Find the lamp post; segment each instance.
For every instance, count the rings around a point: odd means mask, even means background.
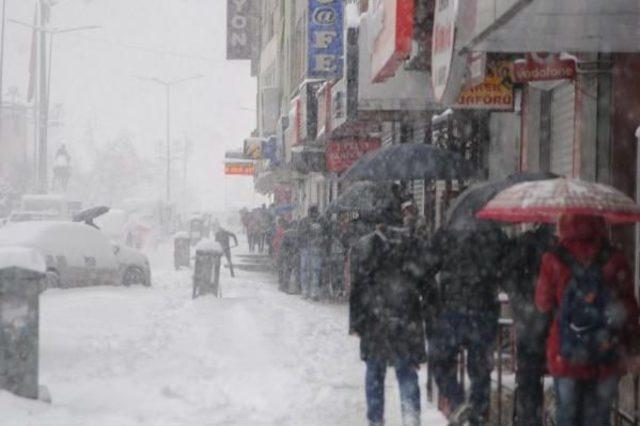
[[[137,76],[135,78],[161,85],[165,88],[166,104],[166,200],[167,206],[171,201],[171,144],[170,140],[171,134],[171,88],[176,85],[189,81],[201,78],[204,76],[198,74],[190,77],[173,80],[162,80],[157,78]]]
[[[40,42],[41,46],[40,53],[40,104],[38,156],[38,181],[39,191],[43,193],[47,193],[48,187],[47,171],[48,169],[47,161],[48,139],[48,122],[51,88],[51,83],[54,36],[67,33],[81,31],[99,29],[101,26],[83,26],[59,29],[46,26],[49,19],[49,8],[53,5],[41,3],[42,7],[41,12],[41,25],[39,26],[11,19],[7,20],[18,25],[32,29],[40,34]],[[45,48],[47,33],[49,36],[49,48],[48,55],[49,67],[47,70],[47,53]]]
[[[6,22],[5,18],[6,8],[6,0],[2,0],[1,21],[2,28],[0,34],[0,139],[2,136],[2,132],[3,92],[3,86],[4,54],[5,26]]]

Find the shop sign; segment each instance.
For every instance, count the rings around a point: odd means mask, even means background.
[[[317,93],[317,137],[318,139],[330,131],[330,120],[331,114],[330,110],[331,106],[331,82],[325,82],[320,88]]]
[[[458,0],[436,0],[434,20],[434,31],[432,39],[432,81],[434,93],[436,101],[446,103],[447,91],[451,91],[450,83],[455,49],[456,19],[457,18]]]
[[[329,79],[341,77],[343,72],[343,54],[344,0],[309,0],[308,13],[309,20],[308,25],[308,55],[307,74],[308,78]]]
[[[527,53],[525,59],[514,62],[514,69],[515,81],[519,83],[538,81],[556,80],[565,79],[573,79],[576,74],[576,62],[572,59],[561,59],[560,54],[544,53]]]
[[[326,150],[326,163],[328,172],[340,173],[345,171],[360,158],[366,153],[380,148],[381,144],[380,139],[360,139],[356,140],[348,139],[346,140],[339,140],[328,142]]]
[[[252,11],[254,0],[227,0],[227,59],[232,60],[248,60],[252,58],[252,53],[253,15]]]
[[[457,103],[452,107],[459,109],[477,109],[500,110],[509,110],[513,109],[514,97],[513,64],[511,61],[502,61],[488,60],[485,78],[481,84],[465,90],[461,93]]]
[[[244,153],[248,158],[253,159],[262,159],[262,142],[263,142],[262,138],[254,137],[250,137],[244,140]]]
[[[347,92],[348,88],[344,78],[332,86],[330,93],[330,115],[331,113],[330,121],[331,131],[339,127],[347,121]]]
[[[299,143],[299,109],[300,99],[298,95],[291,101],[290,108],[286,122],[286,128],[283,122],[283,133],[284,157],[285,163],[290,163],[291,159],[291,154],[293,147]]]
[[[371,60],[371,68],[372,82],[377,83],[382,82],[393,76],[404,61],[409,58],[412,50],[414,15],[414,0],[380,0],[377,7],[374,11],[374,21],[381,23],[375,36]]]
[[[272,136],[267,139],[262,141],[261,154],[262,152],[262,159],[269,160],[270,164],[269,165],[270,167],[277,166],[279,163],[277,155],[277,138],[274,136]]]
[[[244,152],[236,151],[226,151],[225,153],[225,157],[226,159],[245,160],[250,160],[251,158],[247,156]]]
[[[253,163],[249,162],[225,162],[225,175],[232,175],[253,176],[254,174],[254,167]]]
[[[303,143],[310,140],[314,140],[317,135],[317,122],[318,104],[316,96],[319,89],[322,83],[317,81],[306,81],[300,86],[299,109],[298,118],[299,116],[299,125],[298,142]]]

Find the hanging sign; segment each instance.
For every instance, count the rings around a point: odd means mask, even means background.
[[[254,176],[254,167],[253,163],[249,162],[225,162],[225,175],[233,175]]]
[[[381,144],[379,139],[349,139],[345,140],[337,140],[329,142],[326,149],[326,159],[327,171],[336,173],[340,173],[345,171],[361,157],[366,153],[380,148]]]
[[[328,79],[341,77],[343,72],[343,48],[344,0],[309,0],[308,15],[308,49],[307,78]]]
[[[573,79],[576,74],[576,62],[572,59],[561,59],[560,54],[544,53],[527,53],[525,59],[514,62],[514,69],[515,81],[520,83],[536,81],[541,81],[567,79]]]
[[[479,109],[502,110],[509,110],[513,109],[514,98],[513,63],[509,61],[500,61],[488,60],[485,78],[481,84],[465,90],[461,93],[457,103],[452,107],[459,109]]]
[[[432,44],[432,82],[435,100],[446,105],[455,100],[460,92],[466,70],[466,59],[455,52],[456,35],[456,26],[458,14],[458,0],[436,0]]]
[[[252,58],[252,44],[254,44],[253,33],[253,19],[252,14],[254,5],[252,0],[227,0],[227,59],[232,60],[247,60]]]
[[[374,13],[382,23],[378,30],[371,55],[372,79],[374,83],[382,82],[393,76],[404,61],[409,58],[412,49],[414,17],[414,0],[381,0]]]

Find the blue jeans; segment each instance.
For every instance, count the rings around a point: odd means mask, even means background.
[[[619,379],[615,376],[600,381],[596,380],[579,380],[568,378],[554,378],[556,397],[556,426],[585,426],[589,425],[608,426],[612,423],[610,421],[612,405],[617,396]]]
[[[316,298],[320,296],[320,287],[322,272],[322,251],[317,248],[303,248],[300,253],[300,259],[301,263],[300,268],[300,279],[302,296]]]
[[[400,360],[395,364],[396,376],[399,384],[403,422],[403,426],[418,426],[420,423],[420,392],[418,382],[418,375],[417,366],[412,362],[408,360]],[[388,362],[370,359],[366,361],[366,374],[365,387],[367,403],[367,418],[372,423],[382,423],[384,419],[384,386]]]
[[[470,380],[470,390],[469,401],[471,410],[470,425],[481,425],[486,423],[490,405],[490,374],[493,366],[492,355],[497,329],[497,316],[490,313],[468,313],[446,312],[440,315],[435,325],[433,335],[429,342],[429,360],[435,380],[441,395],[447,402],[452,412],[465,401],[465,392],[457,377],[458,357],[461,350],[466,349],[468,354],[467,363],[467,369]]]

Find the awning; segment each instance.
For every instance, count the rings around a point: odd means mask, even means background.
[[[479,31],[466,46],[468,50],[497,52],[640,52],[640,2],[635,0],[518,0],[513,2],[513,6],[492,20],[490,24]],[[495,0],[479,0],[478,7],[481,12],[485,4],[494,3]]]
[[[254,185],[255,190],[260,193],[267,194],[273,192],[278,185],[293,183],[296,179],[300,179],[300,175],[295,171],[284,169],[277,169],[260,174],[255,180]]]

